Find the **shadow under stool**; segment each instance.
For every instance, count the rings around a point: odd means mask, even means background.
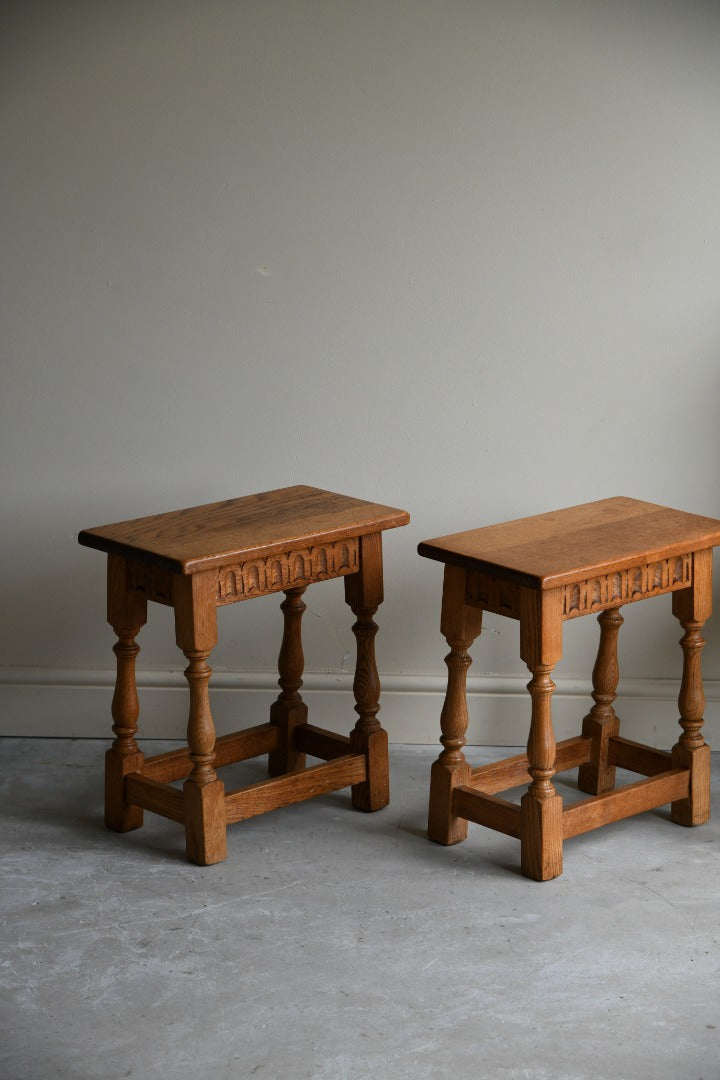
[[[145,809],[185,825],[187,858],[202,866],[226,859],[226,825],[351,785],[352,806],[365,811],[379,810],[389,802],[387,735],[378,721],[380,686],[374,652],[375,614],[383,598],[382,531],[407,524],[408,512],[307,486],[296,486],[84,530],[79,535],[80,544],[107,552],[107,617],[116,634],[117,677],[112,706],[114,741],[105,758],[105,819],[107,827],[122,832],[141,827]],[[266,723],[216,739],[210,706],[208,658],[218,639],[217,607],[283,591],[284,630],[278,663],[280,693]],[[345,598],[354,615],[357,658],[353,690],[359,719],[348,737],[308,724],[308,710],[300,695],[304,662],[301,639],[302,597],[307,586],[336,577],[344,578]],[[145,758],[136,741],[139,708],[135,679],[136,637],[147,618],[147,600],[173,607],[177,644],[186,657],[190,702],[186,748]],[[267,753],[270,779],[227,793],[216,769]],[[306,754],[322,759],[319,765],[305,767]],[[182,791],[172,784],[185,779]]]
[[[710,749],[702,736],[704,701],[700,657],[704,642],[700,632],[712,609],[712,549],[720,543],[720,521],[621,496],[549,513],[424,541],[418,547],[420,555],[445,563],[440,630],[449,644],[447,691],[440,721],[442,752],[432,768],[428,828],[430,839],[447,846],[466,839],[469,820],[521,840],[521,872],[538,881],[561,875],[563,840],[670,802],[672,821],[689,827],[708,821],[710,810]],[[672,751],[663,751],[622,738],[613,705],[618,683],[617,638],[622,622],[621,605],[671,592],[672,610],[684,630],[681,640],[683,663],[679,700],[681,734]],[[481,630],[483,610],[520,621],[520,654],[533,675],[529,685],[531,712],[527,753],[472,770],[463,753],[467,728],[466,673],[471,661],[468,650]],[[581,735],[555,744],[551,714],[552,672],[562,653],[562,623],[597,612],[601,638],[593,675],[593,705],[583,722]],[[556,773],[578,767],[578,787],[592,797],[565,808],[551,781]],[[646,779],[615,789],[616,767],[640,774]],[[497,794],[528,782],[519,806]]]

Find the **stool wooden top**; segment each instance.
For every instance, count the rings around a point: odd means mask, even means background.
[[[406,511],[307,486],[300,485],[87,529],[80,532],[78,539],[80,544],[148,564],[160,566],[174,573],[192,574],[261,555],[269,555],[306,544],[334,541],[375,533],[407,524],[410,516]]]
[[[478,570],[524,585],[545,590],[580,581],[589,577],[720,545],[720,521],[625,497],[615,497],[548,513],[423,541],[417,546],[420,555],[443,562]]]

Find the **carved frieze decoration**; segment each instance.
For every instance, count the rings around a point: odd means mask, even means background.
[[[268,556],[221,568],[218,572],[217,583],[217,604],[230,603],[327,579],[354,573],[359,570],[359,543],[357,537]]]
[[[629,568],[565,586],[563,601],[563,618],[567,619],[598,611],[611,606],[624,604],[689,587],[692,582],[692,554],[684,554],[659,561]]]

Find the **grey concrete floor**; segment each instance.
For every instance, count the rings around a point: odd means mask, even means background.
[[[693,831],[672,825],[661,809],[566,842],[564,876],[543,885],[520,877],[518,842],[472,825],[467,842],[450,849],[432,845],[423,835],[429,771],[436,747],[391,747],[393,797],[391,807],[373,816],[352,812],[344,791],[230,827],[228,861],[206,869],[185,862],[182,827],[148,814],[143,830],[121,836],[102,829],[102,758],[106,742],[7,738],[2,743],[2,999],[0,1073],[1,1080],[112,1080],[116,1078],[352,1080],[356,1078],[591,1080],[716,1080],[720,1075],[720,826],[717,820]],[[475,762],[506,756],[507,751],[473,750]],[[720,786],[720,760],[715,759],[714,790]],[[241,768],[259,777],[260,761]]]

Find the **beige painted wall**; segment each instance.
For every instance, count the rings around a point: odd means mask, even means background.
[[[720,9],[712,3],[394,0],[27,3],[3,5],[0,28],[0,266],[2,541],[1,731],[84,734],[105,732],[113,637],[103,621],[103,559],[75,544],[80,527],[301,481],[409,508],[413,524],[386,537],[386,591],[377,653],[389,689],[385,711],[394,739],[434,738],[446,648],[438,632],[441,568],[414,555],[418,539],[621,492],[720,517],[720,108]],[[665,599],[628,609],[621,656],[637,732],[673,723],[678,630]],[[223,611],[215,663],[232,727],[245,704],[270,698],[279,627],[275,598]],[[492,618],[475,650],[473,739],[523,741],[526,709],[515,625]],[[353,642],[338,582],[311,590],[306,625],[307,682],[326,713],[345,709]],[[168,611],[158,609],[143,636],[151,733],[181,733],[186,709],[167,671],[179,668]],[[566,653],[556,679],[569,722],[583,713],[596,629],[587,619],[566,629]],[[708,728],[720,721],[720,622],[707,632]]]

